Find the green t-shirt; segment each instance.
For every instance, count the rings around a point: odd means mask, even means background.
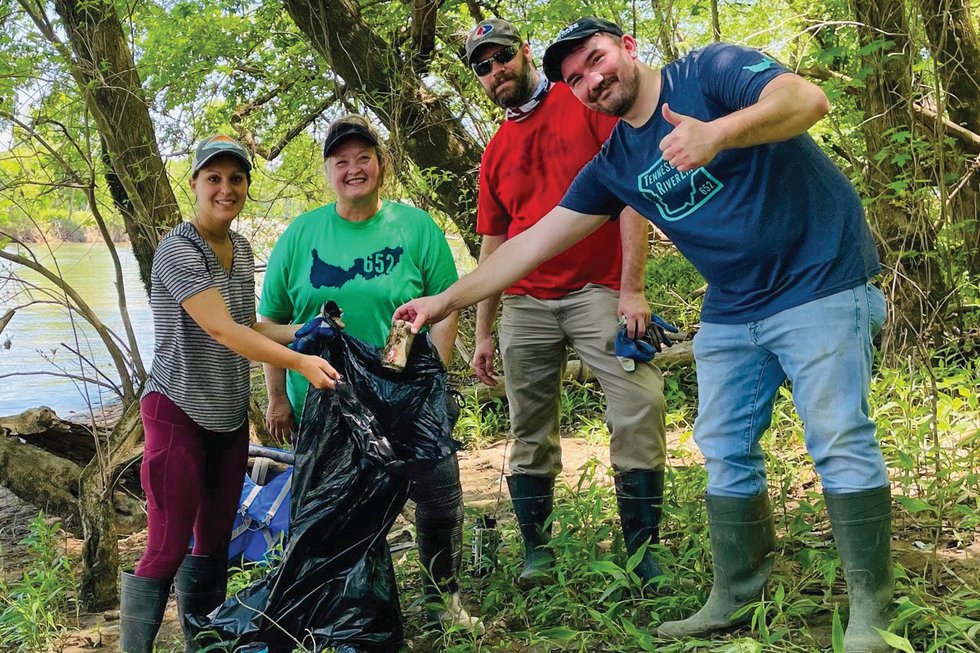
[[[413,298],[440,293],[458,279],[455,264],[445,236],[427,213],[419,209],[394,202],[384,201],[378,213],[364,222],[349,222],[338,215],[332,203],[296,217],[276,243],[268,261],[258,311],[263,316],[282,323],[303,323],[317,316],[325,300],[334,300],[344,311],[345,330],[351,335],[378,346],[385,344],[392,316],[397,307]],[[300,421],[308,385],[303,375],[287,370],[287,392],[296,421]]]

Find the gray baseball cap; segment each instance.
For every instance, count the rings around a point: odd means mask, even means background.
[[[219,155],[230,155],[239,160],[245,171],[249,172],[252,168],[247,149],[237,141],[223,134],[219,134],[207,138],[199,142],[195,147],[191,174],[196,174],[206,163]]]
[[[480,47],[487,44],[496,44],[504,46],[511,45],[520,45],[524,42],[513,24],[505,20],[497,18],[491,18],[480,22],[468,35],[465,46],[466,64],[472,64],[472,55]]]
[[[594,17],[588,16],[579,19],[562,29],[545,51],[543,58],[543,69],[547,78],[553,82],[563,81],[561,74],[561,65],[564,60],[578,45],[583,40],[597,33],[608,33],[614,36],[623,36],[624,32],[618,25],[612,22]]]

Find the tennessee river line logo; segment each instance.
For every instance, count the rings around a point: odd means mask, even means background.
[[[723,188],[723,184],[714,177],[703,167],[681,173],[672,167],[661,157],[645,172],[637,176],[638,190],[655,203],[663,219],[669,221],[677,221],[693,213]]]

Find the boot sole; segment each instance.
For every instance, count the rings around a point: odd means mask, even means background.
[[[676,633],[667,632],[663,630],[663,624],[657,630],[657,635],[662,638],[676,640],[688,638],[699,638],[713,635],[728,634],[739,630],[749,625],[749,621],[741,621],[705,628],[698,630],[693,630]]]

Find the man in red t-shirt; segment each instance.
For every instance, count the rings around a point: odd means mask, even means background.
[[[478,304],[474,369],[481,382],[496,386],[492,329],[499,305],[504,304],[499,334],[514,441],[509,463],[508,487],[525,544],[525,564],[518,583],[524,588],[547,579],[553,557],[545,547],[551,532],[543,526],[552,509],[554,477],[561,471],[559,416],[561,378],[569,345],[595,373],[607,398],[607,424],[611,433],[610,452],[624,537],[630,555],[646,543],[658,543],[665,460],[665,423],[661,373],[651,363],[639,363],[629,372],[614,354],[614,340],[622,317],[632,338],[645,332],[651,314],[643,292],[648,223],[643,217],[627,208],[622,215],[567,251],[547,261],[506,291]],[[506,110],[506,119],[486,148],[480,169],[477,229],[482,236],[481,262],[509,238],[529,228],[556,205],[579,170],[598,152],[617,120],[585,108],[563,83],[552,85],[536,70],[528,46],[511,23],[496,18],[479,22],[466,40],[466,58],[490,98]],[[654,557],[649,551],[635,570],[644,583],[663,575]]]

